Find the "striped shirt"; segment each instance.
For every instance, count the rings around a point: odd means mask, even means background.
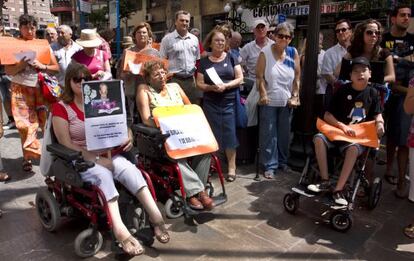
[[[59,117],[67,121],[69,125],[69,134],[71,139],[73,143],[83,148],[86,148],[86,139],[85,132],[84,117],[84,113],[78,108],[74,102],[67,104],[62,101],[52,104],[52,113],[53,117]]]

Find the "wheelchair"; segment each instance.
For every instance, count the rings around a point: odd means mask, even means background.
[[[352,212],[354,208],[355,202],[360,186],[362,186],[367,202],[367,208],[371,210],[377,206],[380,198],[382,187],[382,181],[379,177],[375,177],[371,183],[367,177],[366,172],[366,165],[367,161],[372,159],[375,154],[373,148],[368,148],[363,154],[359,156],[354,166],[353,172],[350,177],[347,184],[344,189],[345,195],[348,202],[348,206],[341,206],[336,204],[332,198],[331,192],[317,194],[307,189],[307,185],[314,184],[320,180],[318,164],[314,156],[307,158],[305,166],[301,174],[298,184],[291,188],[292,191],[286,194],[283,199],[283,204],[286,211],[291,214],[295,214],[299,207],[299,200],[301,196],[311,199],[328,207],[328,209],[323,215],[330,214],[330,224],[334,230],[341,232],[346,232],[351,228],[353,223]],[[328,150],[328,168],[331,182],[336,182],[342,167],[344,159],[337,148]]]
[[[177,163],[173,160],[169,158],[164,149],[164,144],[169,135],[167,134],[162,134],[160,130],[156,128],[146,126],[141,123],[132,125],[132,127],[138,152],[137,160],[139,168],[145,170],[148,174],[154,186],[157,201],[164,203],[165,212],[167,217],[173,219],[178,218],[184,215],[185,219],[193,217],[199,214],[202,210],[195,210],[190,208],[186,200],[187,196],[185,191],[180,169]],[[216,155],[211,154],[211,163],[209,177],[205,189],[206,193],[213,199],[216,206],[223,204],[227,201],[227,197],[224,185],[224,178],[219,160]],[[211,179],[212,173],[216,173],[219,179],[221,187],[221,193],[215,196],[215,189]]]
[[[90,257],[99,252],[103,245],[103,239],[102,232],[112,231],[112,222],[105,197],[102,191],[96,186],[82,180],[79,173],[85,171],[89,168],[93,167],[95,163],[86,161],[82,158],[81,153],[70,149],[57,143],[53,143],[47,146],[47,150],[53,154],[53,161],[48,173],[41,173],[46,176],[45,182],[47,187],[40,190],[36,196],[36,209],[41,223],[46,230],[50,232],[56,231],[64,218],[81,217],[89,221],[89,227],[81,232],[76,238],[74,243],[75,253],[82,258]],[[149,223],[149,217],[140,202],[128,191],[119,183],[116,182],[116,186],[119,193],[118,203],[123,221],[133,236],[135,236],[143,245],[150,246],[154,243],[154,235]],[[117,246],[114,235],[110,232],[112,239],[112,250],[117,254],[123,254],[122,249]],[[154,195],[152,183],[147,173],[141,170],[150,191]]]

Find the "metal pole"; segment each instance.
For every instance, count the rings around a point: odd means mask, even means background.
[[[24,14],[28,14],[27,0],[23,0],[23,4]]]
[[[117,19],[116,36],[116,45],[117,54],[116,56],[118,60],[120,58],[121,48],[120,42],[121,40],[120,21],[120,0],[116,0],[116,15]]]
[[[80,1],[82,0],[78,0],[77,3],[78,3],[78,7],[80,18],[80,28],[81,30],[85,28],[85,18],[84,14],[81,10],[80,5]]]

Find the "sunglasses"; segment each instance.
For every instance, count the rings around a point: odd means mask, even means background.
[[[339,28],[341,29],[337,29],[336,28],[335,33],[337,33],[337,34],[341,32],[342,33],[346,32],[349,28]]]
[[[89,81],[92,79],[89,77],[73,77],[72,79],[74,83],[81,83],[83,79],[84,82],[85,81]]]
[[[280,39],[282,39],[289,40],[293,38],[289,35],[279,34],[277,34],[277,37]]]
[[[374,34],[378,36],[379,34],[380,36],[380,31],[366,30],[365,33],[370,36],[374,35]]]

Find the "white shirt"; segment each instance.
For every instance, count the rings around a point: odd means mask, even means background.
[[[196,61],[200,59],[199,41],[197,37],[189,32],[183,37],[178,34],[177,30],[175,30],[168,34],[163,38],[161,42],[160,49],[161,57],[168,59],[169,63],[169,72],[177,74],[184,77],[188,77],[193,75],[196,69],[195,65]]]
[[[66,48],[62,46],[57,42],[52,43],[51,46],[52,51],[55,56],[60,69],[59,73],[55,76],[58,78],[60,86],[64,86],[65,76],[66,70],[71,61],[71,59],[72,55],[78,51],[83,49],[82,47],[75,42],[71,40],[72,42],[71,46],[67,49]]]
[[[266,45],[262,48],[258,45],[257,45],[255,40],[252,41],[246,44],[240,51],[240,55],[242,59],[242,63],[246,66],[247,70],[247,77],[255,80],[256,76],[256,66],[259,55],[261,51],[264,47],[269,46],[274,43],[274,41],[268,38],[266,38]]]
[[[341,63],[343,56],[347,53],[347,49],[338,43],[334,46],[330,48],[325,52],[322,64],[321,73],[323,75],[333,75],[338,64]],[[324,90],[325,89],[326,91],[327,82],[325,82]]]
[[[326,92],[327,82],[325,78],[321,75],[321,70],[324,58],[326,52],[324,50],[320,50],[319,54],[318,55],[318,61],[317,76],[318,78],[316,88],[316,94],[325,94]]]

